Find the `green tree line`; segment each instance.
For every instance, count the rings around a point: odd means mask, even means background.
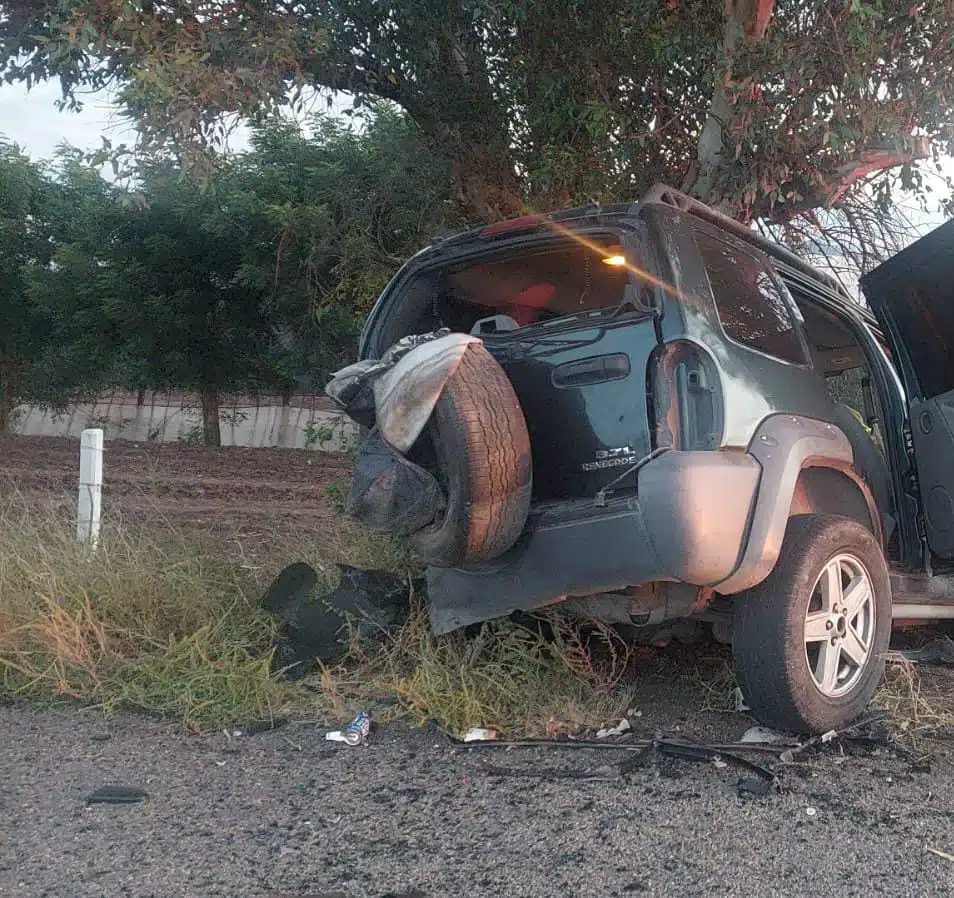
[[[356,106],[383,100],[401,108],[449,165],[452,199],[468,220],[488,220],[530,208],[541,212],[583,201],[637,196],[657,180],[682,188],[742,221],[763,223],[799,248],[810,247],[819,233],[865,266],[896,237],[900,222],[891,213],[895,198],[950,187],[935,178],[939,155],[954,153],[954,0],[39,0],[6,0],[0,7],[0,68],[7,80],[25,83],[57,78],[66,104],[80,105],[86,91],[109,88],[137,123],[143,148],[174,147],[188,164],[202,169],[206,150],[222,142],[229,114],[251,119],[328,92],[351,95]]]
[[[356,129],[327,118],[316,119],[307,138],[298,127],[281,121],[256,129],[247,152],[214,157],[208,177],[197,183],[175,162],[141,159],[133,187],[109,182],[77,151],[64,150],[51,162],[33,162],[11,143],[0,144],[0,425],[0,433],[10,428],[12,409],[26,401],[56,407],[109,388],[196,391],[201,399],[205,443],[219,443],[219,402],[225,395],[238,392],[290,396],[294,391],[320,389],[330,372],[352,358],[361,318],[399,264],[437,232],[455,223],[446,162],[430,152],[414,126],[394,111],[379,108]]]

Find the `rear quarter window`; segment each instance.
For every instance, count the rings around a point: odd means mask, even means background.
[[[694,236],[705,266],[711,290],[722,328],[731,341],[791,364],[806,365],[806,357],[788,305],[768,270],[757,257],[727,242],[711,236],[703,231],[696,231]]]

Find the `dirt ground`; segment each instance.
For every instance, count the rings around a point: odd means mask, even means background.
[[[103,518],[120,513],[126,520],[158,514],[173,524],[193,527],[238,528],[245,530],[258,524],[283,519],[303,523],[323,521],[336,512],[328,504],[327,487],[345,482],[350,473],[350,460],[343,454],[287,449],[213,448],[180,443],[136,443],[109,440],[104,449]],[[0,480],[13,485],[26,497],[54,501],[76,495],[79,472],[79,440],[67,438],[15,437],[0,440]]]

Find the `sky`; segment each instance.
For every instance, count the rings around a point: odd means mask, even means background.
[[[99,149],[104,136],[115,145],[125,142],[131,144],[135,141],[135,131],[123,119],[107,93],[91,94],[80,112],[58,111],[55,104],[61,95],[58,82],[42,82],[28,91],[25,86],[18,84],[0,86],[0,135],[17,144],[34,160],[51,158],[60,144],[65,141],[83,150]],[[247,143],[245,135],[239,132],[232,135],[229,142],[230,149],[241,150]]]

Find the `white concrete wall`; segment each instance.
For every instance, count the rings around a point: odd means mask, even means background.
[[[190,441],[201,442],[202,419],[200,410],[180,405],[132,405],[103,401],[89,404],[78,404],[59,415],[32,406],[20,406],[14,414],[14,432],[24,435],[79,437],[84,429],[92,427],[103,428],[106,440],[121,439],[139,442],[155,441],[162,442]],[[355,425],[339,412],[276,405],[257,407],[241,406],[224,408],[221,413],[222,444],[226,446],[271,447],[342,451],[355,433]]]

